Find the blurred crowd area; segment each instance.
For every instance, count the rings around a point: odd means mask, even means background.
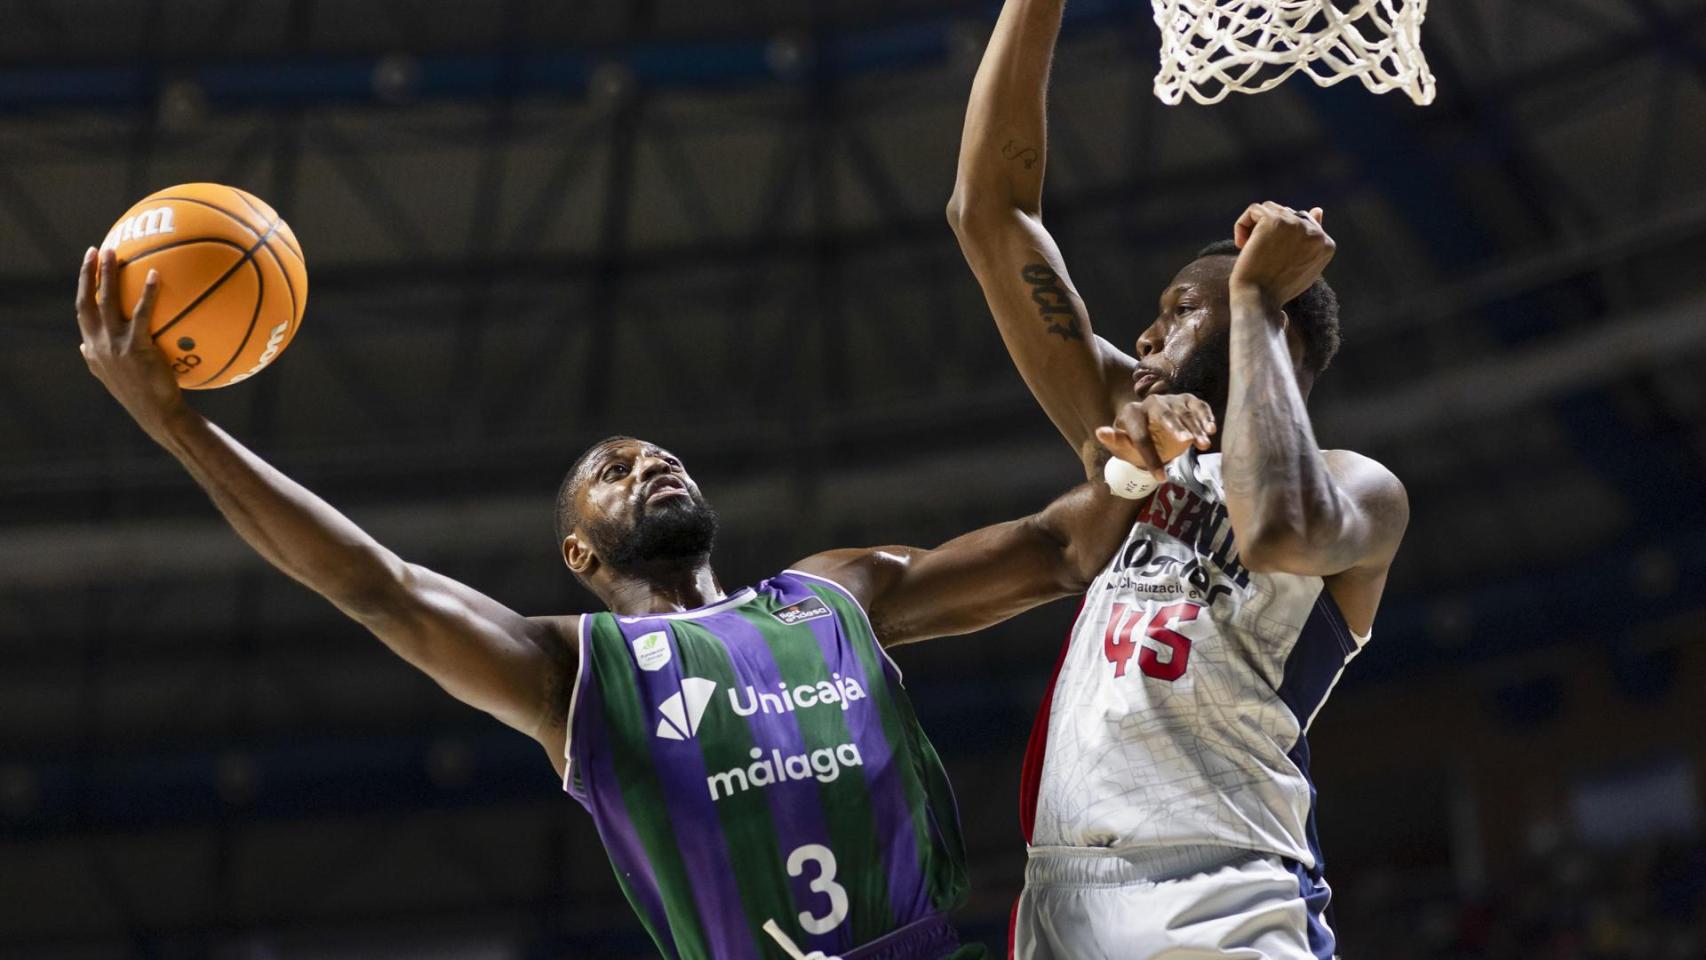
[[[1375,872],[1361,878],[1354,918],[1341,913],[1345,928],[1345,956],[1351,960],[1700,960],[1706,956],[1706,843],[1698,838],[1653,840],[1619,849],[1567,845],[1526,858],[1514,881],[1498,884],[1480,896],[1451,896],[1450,884],[1441,884],[1438,897],[1399,880],[1396,874]]]

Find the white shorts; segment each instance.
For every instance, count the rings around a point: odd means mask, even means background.
[[[1272,855],[1215,847],[1173,847],[1116,852],[1093,848],[1033,848],[1026,870],[1026,884],[1012,916],[1011,956],[1017,960],[1313,960],[1332,960],[1336,941],[1324,915],[1331,892],[1323,880],[1298,863]]]

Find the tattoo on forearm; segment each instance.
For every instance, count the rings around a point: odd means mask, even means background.
[[[1031,299],[1037,304],[1039,314],[1049,333],[1060,336],[1063,340],[1084,341],[1084,337],[1078,315],[1060,277],[1044,263],[1033,263],[1021,267],[1021,278],[1031,289]]]
[[[1015,140],[1011,139],[1000,149],[1004,159],[1021,161],[1026,170],[1031,170],[1040,159],[1040,153],[1036,148],[1022,145]]]
[[[1234,352],[1242,361],[1233,371],[1233,395],[1229,404],[1223,460],[1223,482],[1228,496],[1253,500],[1279,497],[1293,500],[1300,507],[1316,493],[1325,479],[1308,417],[1296,388],[1295,377],[1280,347],[1271,342],[1271,334],[1256,324],[1237,324],[1232,335],[1241,340]]]

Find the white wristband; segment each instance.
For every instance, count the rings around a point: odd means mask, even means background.
[[[1110,457],[1104,467],[1104,478],[1113,494],[1126,499],[1134,500],[1141,499],[1151,494],[1158,488],[1159,484],[1152,474],[1117,457]]]

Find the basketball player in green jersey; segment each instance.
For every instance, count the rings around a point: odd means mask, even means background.
[[[1081,592],[1114,552],[1134,518],[1135,502],[1116,499],[1101,485],[1081,485],[1033,516],[971,532],[931,550],[898,546],[821,552],[756,585],[725,592],[709,563],[716,517],[680,461],[657,444],[616,437],[589,448],[565,478],[558,501],[558,540],[565,565],[610,608],[598,614],[526,617],[469,587],[402,559],[191,409],[146,330],[160,280],[151,274],[129,322],[118,305],[113,253],[89,250],[78,278],[77,313],[88,367],[147,434],[180,461],[238,533],[271,564],[322,595],[453,695],[541,743],[567,790],[591,811],[623,891],[666,958],[927,959],[976,956],[981,948],[963,947],[945,915],[967,889],[957,814],[940,762],[918,725],[886,646],[982,629],[1052,599]],[[1157,444],[1209,443],[1180,411]]]

